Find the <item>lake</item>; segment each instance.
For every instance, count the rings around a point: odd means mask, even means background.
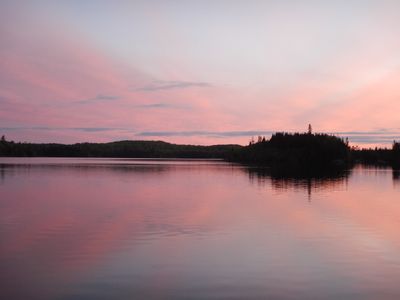
[[[0,158],[0,288],[3,299],[291,299],[400,299],[400,174],[392,169],[356,167],[352,171],[334,177],[303,179],[275,176],[267,171],[214,160],[160,160],[45,158]]]

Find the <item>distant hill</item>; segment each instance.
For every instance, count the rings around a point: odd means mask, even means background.
[[[173,144],[161,141],[121,141],[106,143],[88,143],[66,144],[46,143],[42,144],[34,143],[17,143],[3,139],[0,142],[0,156],[29,157],[115,157],[138,158],[224,158],[234,151],[239,149],[243,146],[237,145],[219,145],[207,146],[183,145]]]

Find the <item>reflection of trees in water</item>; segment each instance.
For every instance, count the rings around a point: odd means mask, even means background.
[[[1,182],[4,182],[7,177],[14,176],[18,173],[27,175],[33,172],[71,172],[85,174],[97,174],[109,172],[118,173],[135,173],[135,174],[139,173],[142,175],[148,174],[161,173],[172,170],[169,165],[132,165],[93,164],[23,164],[0,164],[0,174]]]
[[[0,182],[4,182],[7,177],[13,176],[18,173],[21,174],[28,174],[32,172],[71,172],[85,174],[116,173],[130,175],[138,175],[142,176],[158,174],[166,174],[169,172],[175,172],[185,170],[198,170],[204,168],[208,170],[215,171],[227,170],[226,168],[222,168],[217,162],[210,160],[209,164],[202,161],[198,164],[188,161],[188,163],[175,163],[174,160],[166,161],[169,163],[155,163],[154,160],[148,160],[148,162],[129,162],[129,160],[119,160],[124,162],[122,163],[100,163],[81,163],[77,162],[67,163],[36,163],[30,164],[26,163],[22,164],[9,163],[5,164],[0,164]]]
[[[6,180],[7,179],[11,177],[15,177],[15,176],[17,172],[15,169],[11,167],[11,168],[6,164],[4,164],[0,163],[0,184],[4,184]],[[28,173],[31,170],[27,170]]]
[[[393,170],[393,183],[396,185],[400,185],[400,170]]]
[[[283,173],[282,170],[275,170],[271,168],[255,168],[250,167],[246,169],[248,173],[251,182],[255,182],[259,185],[266,185],[270,186],[274,189],[283,191],[292,189],[306,191],[310,199],[313,191],[322,190],[336,190],[342,186],[347,186],[348,179],[351,173],[351,170],[338,170],[334,171],[303,174],[300,172]]]
[[[1,185],[4,181],[5,177],[5,172],[4,168],[0,165],[0,183]]]

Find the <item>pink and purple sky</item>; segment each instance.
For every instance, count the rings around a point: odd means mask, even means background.
[[[394,139],[400,140],[400,1],[341,0],[337,1],[231,1],[227,0],[183,1],[101,1],[68,0],[62,1],[12,1],[0,1],[0,133],[15,141],[72,143],[85,141],[102,142],[130,139],[162,140],[179,143],[208,144],[247,143],[252,136],[267,135],[275,131],[305,131],[310,122],[315,131],[348,136],[353,145],[368,146],[390,146]]]

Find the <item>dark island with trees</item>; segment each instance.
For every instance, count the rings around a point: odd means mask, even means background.
[[[106,143],[85,143],[67,144],[45,143],[25,143],[9,141],[3,136],[0,141],[0,156],[17,157],[103,157],[126,158],[201,158],[206,159],[215,158],[252,165],[268,167],[283,170],[298,170],[302,172],[315,171],[322,171],[348,168],[356,163],[393,166],[395,168],[400,168],[400,143],[394,142],[392,148],[359,149],[350,147],[347,139],[343,139],[337,136],[319,133],[312,133],[311,124],[307,133],[294,133],[278,132],[272,135],[270,139],[259,136],[257,141],[252,140],[247,146],[233,145],[216,145],[210,146],[180,145],[159,141],[121,141]]]

